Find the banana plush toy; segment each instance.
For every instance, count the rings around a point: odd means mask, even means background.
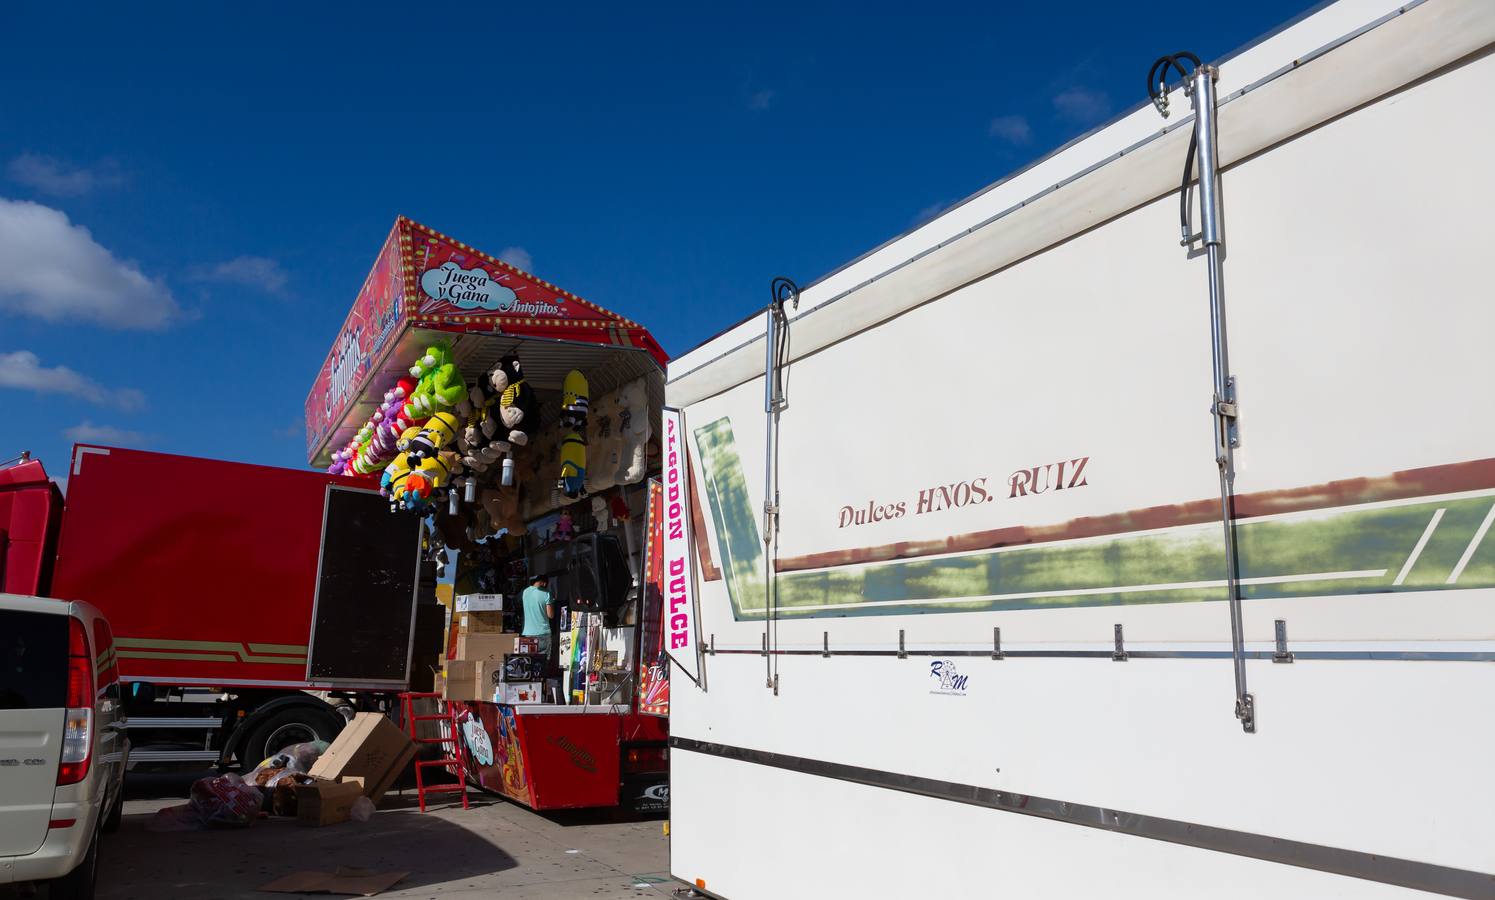
[[[563,384],[561,422],[564,433],[559,446],[560,472],[558,487],[568,498],[576,498],[585,493],[585,483],[587,460],[586,428],[589,405],[588,381],[581,372],[573,370],[566,375]]]
[[[584,430],[589,408],[589,386],[586,378],[580,371],[572,370],[565,377],[563,382],[561,420],[563,427],[573,430]]]

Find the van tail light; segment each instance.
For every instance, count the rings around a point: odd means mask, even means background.
[[[57,778],[57,785],[79,784],[87,775],[92,755],[92,724],[95,696],[94,675],[87,636],[81,619],[70,617],[65,727],[62,744],[61,762]]]

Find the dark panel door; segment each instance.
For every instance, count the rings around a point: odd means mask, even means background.
[[[390,513],[387,500],[373,492],[329,486],[327,492],[314,627],[309,668],[309,681],[342,683],[375,682],[404,684],[407,679],[418,568],[419,519],[412,515]]]

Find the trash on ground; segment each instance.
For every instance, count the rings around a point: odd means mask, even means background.
[[[244,781],[259,787],[272,788],[296,774],[309,773],[317,761],[329,749],[329,743],[322,741],[313,741],[288,746],[264,760],[252,770],[244,775]]]
[[[238,774],[229,773],[224,775],[199,779],[191,785],[188,804],[161,809],[146,826],[148,830],[159,832],[196,830],[209,827],[246,827],[259,817],[264,795],[258,787],[245,783]]]
[[[342,783],[318,779],[306,784],[294,785],[297,820],[299,824],[319,827],[343,822],[351,819],[355,803],[360,800],[367,801],[362,786],[356,782],[346,782]],[[366,821],[373,809],[369,810],[359,821]]]
[[[334,873],[299,872],[279,878],[258,888],[259,891],[289,893],[322,893],[364,896],[374,896],[388,889],[408,876],[410,872],[391,872],[381,873],[354,867],[339,867]]]
[[[387,717],[379,713],[366,712],[357,714],[309,770],[312,776],[334,782],[351,782],[356,778],[362,781],[364,794],[376,805],[416,753],[414,741]]]

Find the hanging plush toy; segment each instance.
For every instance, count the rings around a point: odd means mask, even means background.
[[[384,396],[384,401],[379,410],[381,415],[375,438],[376,443],[383,448],[383,452],[393,452],[398,436],[413,424],[403,413],[406,401],[417,385],[417,380],[407,376],[401,378]]]
[[[467,386],[453,361],[450,344],[442,339],[429,347],[426,352],[410,369],[411,374],[419,378],[417,385],[404,409],[407,416],[413,420],[426,418],[438,411],[456,409],[467,399]],[[466,408],[460,408],[459,414],[465,416]]]
[[[575,430],[567,432],[561,440],[560,449],[560,476],[557,487],[567,496],[574,499],[585,493],[586,461],[587,446],[584,437]]]
[[[574,538],[575,532],[573,520],[570,511],[563,509],[559,514],[557,522],[554,530],[554,540],[561,541],[570,541]]]
[[[402,505],[407,481],[411,473],[408,457],[401,452],[386,468],[381,478],[380,494],[390,500],[390,506],[392,511],[399,509]]]
[[[416,461],[425,460],[446,448],[454,441],[459,428],[458,418],[450,412],[437,412],[429,418],[418,434],[409,441],[405,451]]]
[[[524,446],[529,443],[531,430],[538,424],[538,402],[534,391],[526,381],[518,357],[511,354],[502,358],[499,363],[489,375],[493,387],[499,394],[496,417],[498,428],[496,436],[499,440],[518,446]],[[581,386],[584,404],[585,380],[582,377]],[[567,384],[572,380],[568,374]],[[573,372],[578,378],[581,373]]]
[[[620,459],[618,449],[616,422],[616,391],[599,397],[591,403],[588,415],[586,434],[588,463],[585,488],[589,494],[599,494],[614,485]]]
[[[559,447],[560,470],[557,489],[566,496],[574,499],[585,493],[585,483],[587,460],[586,430],[589,401],[588,381],[581,372],[573,370],[564,377],[560,420],[563,432]]]
[[[565,377],[563,383],[561,419],[562,425],[573,430],[584,430],[589,406],[589,398],[588,381],[582,373],[573,369]]]
[[[423,510],[430,504],[437,492],[447,484],[454,474],[460,474],[462,470],[460,459],[450,451],[423,458],[405,481],[404,509]],[[412,454],[405,454],[409,459]]]
[[[466,418],[465,427],[460,437],[460,443],[464,464],[475,471],[485,471],[491,463],[501,456],[502,448],[488,449],[497,428],[491,424],[491,411],[498,401],[500,392],[494,389],[491,376],[498,366],[476,380],[468,392],[469,412]]]
[[[617,434],[620,460],[614,480],[618,484],[632,484],[641,481],[647,472],[648,444],[652,431],[648,401],[647,384],[643,377],[621,387],[617,397],[617,416],[614,425]]]
[[[480,492],[480,500],[483,508],[487,514],[492,528],[494,532],[505,531],[510,535],[520,535],[526,532],[525,520],[521,512],[521,492],[516,488],[486,489]]]

